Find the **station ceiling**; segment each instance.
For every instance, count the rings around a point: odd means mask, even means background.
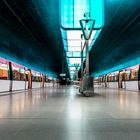
[[[64,53],[64,49],[63,49],[61,36],[59,24],[59,0],[5,0],[1,0],[0,3],[0,55],[6,58],[10,59],[26,66],[44,73],[48,73],[49,75],[56,76],[63,72],[68,71],[66,62],[65,57],[63,57]],[[62,59],[64,60],[62,64]],[[63,71],[62,69],[63,66]]]
[[[93,76],[98,76],[104,74],[124,68],[137,64],[140,64],[140,5],[139,1],[135,0],[105,0],[105,25],[95,43],[90,52],[90,74]]]

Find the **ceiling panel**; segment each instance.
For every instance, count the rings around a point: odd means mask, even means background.
[[[118,70],[127,67],[131,65],[139,64],[140,62],[140,5],[138,1],[134,0],[122,0],[124,1],[116,0],[105,0],[105,25],[99,36],[95,42],[90,52],[90,73],[92,76],[96,76],[104,74],[109,72]]]

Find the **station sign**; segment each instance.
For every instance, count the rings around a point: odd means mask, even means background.
[[[65,77],[67,75],[65,73],[61,73],[60,75],[61,77]]]

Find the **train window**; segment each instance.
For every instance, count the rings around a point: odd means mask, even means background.
[[[40,82],[41,80],[40,73],[36,71],[32,71],[32,80],[36,82]]]
[[[133,69],[132,71],[131,69],[131,80],[137,80],[138,78],[138,70],[137,69]]]
[[[32,71],[32,81],[36,81],[36,72],[34,71]]]
[[[125,80],[127,81],[130,80],[130,70],[126,71],[125,70],[124,79]]]
[[[28,80],[28,71],[25,71],[25,76],[27,82]]]
[[[24,80],[24,67],[19,65],[15,63],[12,63],[12,68],[13,76],[13,80]]]
[[[118,75],[115,76],[115,81],[118,81]]]
[[[24,80],[24,67],[18,64],[14,63],[12,63],[12,68],[13,76],[13,80]]]
[[[24,76],[25,78],[24,74],[25,76],[25,70],[23,69],[19,69],[20,75],[20,80],[24,81],[25,80]]]
[[[0,63],[0,79],[7,80],[8,80],[8,65],[6,64]]]
[[[0,57],[0,79],[7,80],[9,79],[9,75],[8,71],[9,67],[9,61],[5,59]]]

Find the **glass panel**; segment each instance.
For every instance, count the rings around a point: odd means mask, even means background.
[[[67,39],[67,34],[66,30],[61,29],[61,34],[63,39]]]
[[[68,47],[68,51],[81,51],[81,47]]]
[[[66,52],[67,57],[81,57],[81,52],[76,52],[78,51],[74,52]]]
[[[74,28],[79,28],[80,26],[79,21],[81,18],[82,20],[85,12],[90,12],[89,5],[90,4],[89,1],[91,0],[77,0],[75,1],[74,2]]]
[[[81,64],[81,58],[69,58],[70,64]]]
[[[8,66],[9,65],[0,63],[0,79],[4,79],[7,80],[8,78]]]
[[[71,71],[71,73],[70,71],[71,75],[75,73],[75,71]]]
[[[91,13],[90,11],[91,15],[91,18],[92,16],[94,20],[95,19],[96,20],[95,25],[95,26],[93,27],[98,28],[104,25],[104,0],[91,0]]]
[[[81,40],[81,34],[83,34],[82,31],[78,30],[80,31],[73,31],[69,30],[68,32],[67,30],[67,39],[70,39],[68,40],[72,39]]]
[[[73,11],[74,13],[73,4],[73,0],[60,0],[60,5],[61,11],[60,9],[61,13],[61,17],[60,15],[61,19],[61,25],[66,28],[73,27],[73,15],[74,17]]]
[[[66,43],[66,41],[65,39],[65,44],[69,44],[68,45],[69,47],[74,46],[81,47],[81,43],[82,41],[82,46],[85,42],[83,38],[83,40],[81,39],[78,40],[78,39],[80,35],[78,31],[68,31],[67,34],[68,34],[67,37],[72,40],[68,40],[67,39],[68,43]],[[96,31],[94,30],[92,33],[91,38],[89,41],[89,47],[91,45],[92,41],[95,41],[91,39],[94,39],[95,35],[96,35]],[[77,34],[77,38],[76,36]]]
[[[73,56],[73,52],[66,52],[67,57],[72,57]]]
[[[63,39],[63,44],[64,46],[68,46],[67,41],[68,40]]]
[[[68,66],[71,67],[75,67],[75,65],[74,64],[70,64],[69,62]],[[79,69],[81,65],[80,63],[79,67]]]
[[[74,71],[75,69],[75,67],[70,67],[70,71]]]
[[[68,46],[64,46],[64,49],[67,53],[68,49]]]
[[[81,57],[81,52],[73,52],[73,57]]]
[[[68,46],[76,46],[81,47],[81,41],[79,40],[68,40]]]
[[[95,28],[99,28],[103,26],[104,24],[104,0],[60,0],[60,14],[61,21],[60,19],[61,25],[65,28],[69,28],[73,29],[76,28],[80,28],[79,20],[84,18],[83,16],[85,12],[90,12],[90,18],[96,20],[95,24]]]
[[[13,76],[13,80],[24,80],[24,67],[18,64],[12,62],[12,66]]]

